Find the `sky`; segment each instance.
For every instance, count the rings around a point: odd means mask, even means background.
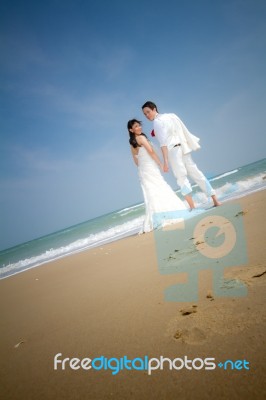
[[[143,122],[143,131],[149,136],[153,124],[142,115],[141,106],[147,100],[155,101],[160,112],[174,112],[181,118],[191,132],[201,138],[201,150],[192,154],[200,169],[209,177],[261,159],[265,157],[266,72],[266,2],[262,0],[172,0],[158,1],[136,0],[129,2],[122,0],[103,1],[71,0],[21,1],[1,0],[0,5],[0,222],[0,250],[16,245],[127,206],[143,201],[136,168],[131,157],[126,126],[129,119],[136,118]],[[164,176],[174,189],[178,186],[170,172]]]

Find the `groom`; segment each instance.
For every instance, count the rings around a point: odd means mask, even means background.
[[[197,167],[191,156],[191,152],[200,148],[199,142],[199,138],[191,134],[181,120],[174,114],[160,114],[159,115],[156,104],[148,100],[142,107],[143,112],[147,119],[153,122],[154,133],[158,140],[161,148],[164,160],[164,171],[168,172],[170,163],[173,172],[181,189],[181,193],[185,198],[191,209],[195,208],[194,202],[190,194],[192,191],[191,185],[188,179],[188,175],[193,179],[207,196],[212,198],[215,207],[221,204],[217,198],[214,190],[205,176]]]

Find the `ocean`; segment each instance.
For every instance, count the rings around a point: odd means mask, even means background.
[[[127,207],[73,226],[2,251],[0,253],[0,279],[13,275],[74,253],[80,252],[90,248],[102,246],[104,244],[121,239],[121,238],[137,234],[141,228],[145,211],[144,203],[139,203]],[[266,185],[266,158],[248,165],[242,166],[215,176],[209,179],[212,185],[216,190],[218,198],[223,202],[236,198],[242,197],[248,194],[265,189]],[[206,197],[195,184],[193,187],[193,198],[197,207],[206,208],[211,204]],[[176,191],[177,195],[181,196],[179,191]]]

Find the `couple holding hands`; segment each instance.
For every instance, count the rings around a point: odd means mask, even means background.
[[[156,137],[162,150],[163,160],[163,164],[147,137],[142,131],[141,121],[135,119],[129,120],[127,126],[130,138],[129,141],[134,162],[138,168],[140,182],[143,193],[146,212],[143,228],[143,233],[153,230],[153,220],[152,218],[154,213],[187,209],[183,203],[164,179],[160,171],[168,172],[170,166],[177,181],[179,187],[191,210],[195,208],[193,200],[191,196],[192,190],[188,177],[189,176],[193,179],[207,196],[212,198],[214,206],[220,205],[214,190],[205,176],[197,167],[191,156],[191,152],[200,148],[199,142],[199,138],[191,134],[181,120],[174,113],[159,113],[156,105],[152,101],[147,101],[142,107],[142,111],[148,120],[153,121],[153,128],[152,135]]]

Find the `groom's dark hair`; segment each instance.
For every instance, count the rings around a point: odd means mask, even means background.
[[[146,108],[146,107],[151,109],[152,110],[156,109],[157,113],[158,111],[156,104],[151,101],[147,101],[147,103],[146,101],[142,107],[142,109]]]

